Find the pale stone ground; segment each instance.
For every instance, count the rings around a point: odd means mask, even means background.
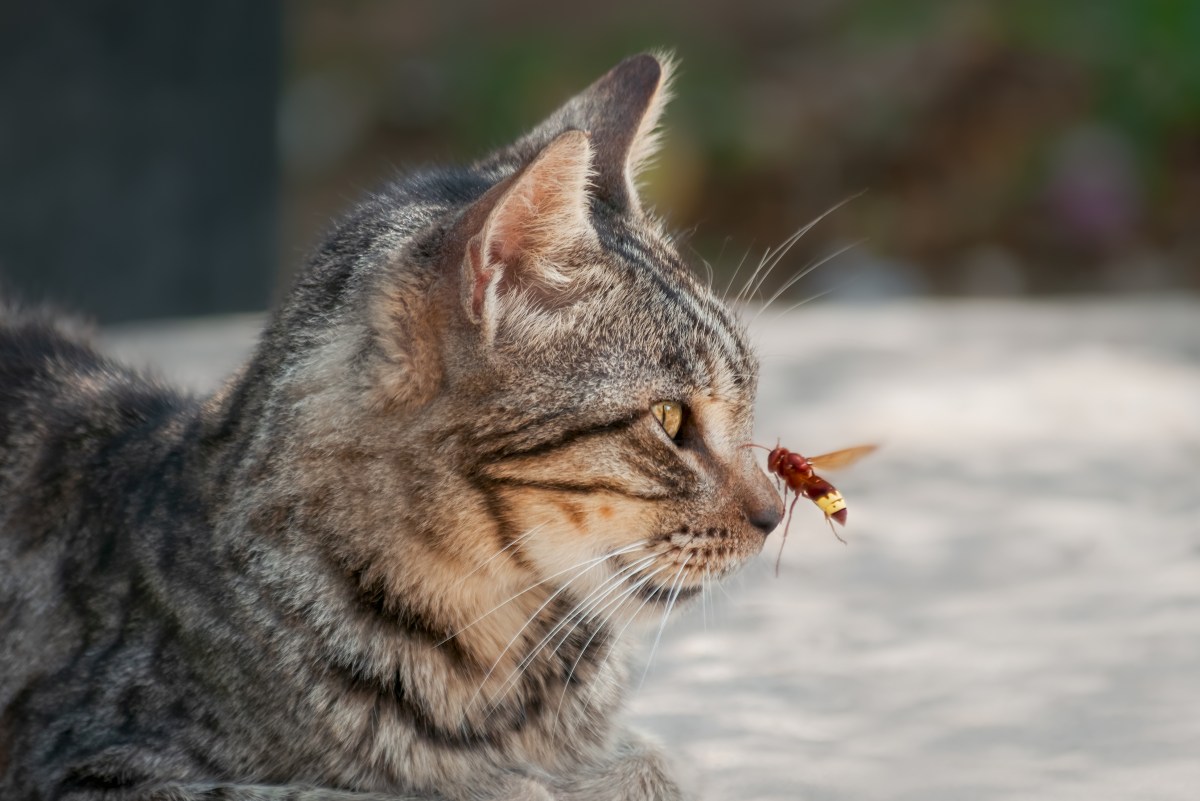
[[[1200,304],[1191,300],[1064,303],[907,302],[864,306],[816,305],[779,320],[769,312],[752,328],[763,356],[758,438],[811,454],[863,442],[881,442],[881,452],[834,479],[850,503],[847,547],[834,540],[814,506],[798,507],[778,581],[771,574],[777,536],[754,566],[668,627],[631,713],[683,757],[708,799],[864,799],[972,801],[976,799],[1200,799]],[[246,353],[258,318],[113,329],[109,340],[119,352],[198,387],[210,387]]]

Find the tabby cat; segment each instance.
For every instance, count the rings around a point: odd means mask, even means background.
[[[466,799],[673,799],[682,794],[661,751],[619,721],[632,632],[657,625],[670,608],[756,555],[781,516],[781,501],[748,450],[758,364],[734,315],[687,269],[658,220],[640,202],[633,182],[653,151],[669,70],[666,60],[643,54],[623,62],[517,142],[468,167],[415,172],[392,183],[337,225],[270,322],[251,361],[210,398],[189,398],[96,353],[81,332],[43,313],[8,309],[0,326],[0,798],[86,801]]]

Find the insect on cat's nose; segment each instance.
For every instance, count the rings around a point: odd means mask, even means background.
[[[747,517],[750,523],[759,530],[765,536],[771,534],[781,521],[783,516],[782,506],[777,504],[768,504],[756,509],[747,509]]]

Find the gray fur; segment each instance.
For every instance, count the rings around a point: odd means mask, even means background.
[[[743,445],[749,434],[758,366],[735,319],[684,266],[661,225],[639,207],[632,181],[649,152],[664,92],[661,62],[643,55],[624,62],[511,148],[467,168],[424,171],[403,177],[357,208],[333,231],[268,327],[252,360],[211,398],[189,398],[96,354],[85,335],[44,314],[8,310],[0,324],[0,798],[86,801],[470,799],[675,799],[681,794],[659,749],[620,724],[629,638],[708,578],[721,577],[756,553],[780,516],[780,501]],[[649,411],[661,399],[687,403],[690,419],[672,441]]]

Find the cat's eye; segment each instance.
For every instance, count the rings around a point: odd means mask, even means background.
[[[655,418],[662,426],[667,435],[672,439],[676,439],[682,426],[684,418],[684,409],[682,404],[674,401],[661,401],[651,405],[651,411]]]

